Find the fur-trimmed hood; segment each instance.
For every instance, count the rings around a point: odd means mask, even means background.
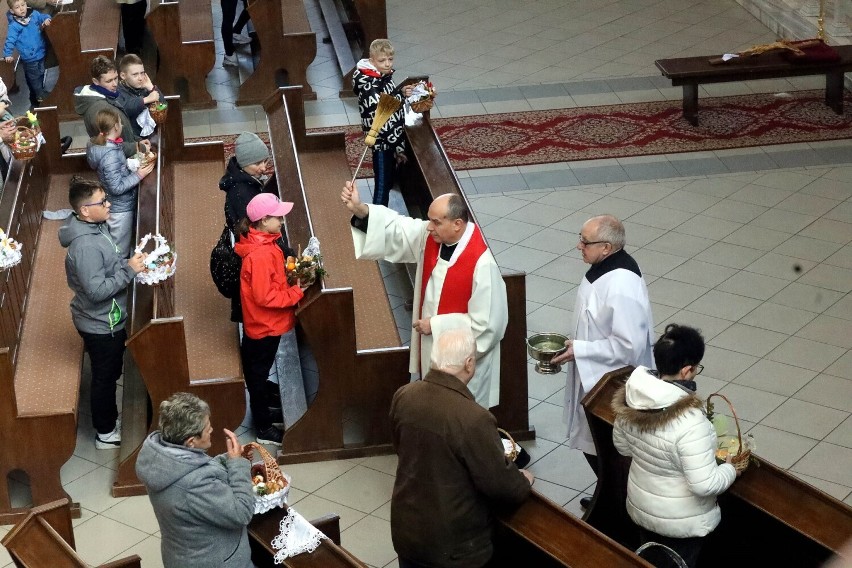
[[[621,417],[625,422],[635,427],[640,432],[654,431],[678,419],[691,409],[703,409],[703,402],[695,394],[667,381],[662,380],[651,374],[647,368],[640,366],[633,371],[625,384],[616,391],[611,406],[617,417]]]

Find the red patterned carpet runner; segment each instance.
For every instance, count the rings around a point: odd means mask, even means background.
[[[693,127],[682,118],[681,101],[666,101],[473,116],[433,120],[440,139],[455,169],[460,170],[645,155],[702,151],[779,144],[852,138],[852,95],[845,93],[845,115],[837,115],[823,103],[823,91],[799,91],[783,97],[772,94],[759,94],[699,99],[699,127]],[[311,132],[345,131],[350,165],[354,169],[364,147],[360,127],[317,128]],[[358,177],[373,177],[369,153]],[[232,155],[234,137],[226,137],[226,155]]]

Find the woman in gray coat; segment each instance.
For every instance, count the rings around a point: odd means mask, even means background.
[[[146,487],[158,521],[162,538],[161,549],[164,568],[252,568],[246,527],[253,515],[255,498],[250,477],[251,462],[242,457],[242,448],[233,432],[223,429],[227,439],[227,453],[211,458],[205,453],[211,446],[212,429],[208,404],[192,394],[176,393],[160,405],[159,430],[149,435],[139,453],[136,466],[137,475]]]

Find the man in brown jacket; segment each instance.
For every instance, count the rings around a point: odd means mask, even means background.
[[[488,564],[493,552],[491,508],[496,504],[518,505],[527,497],[534,478],[527,470],[520,470],[505,457],[494,416],[476,403],[472,394],[466,386],[472,377],[476,366],[474,337],[469,330],[450,330],[438,337],[432,351],[430,372],[423,379],[400,388],[393,398],[390,414],[393,427],[393,443],[399,459],[391,507],[391,528],[394,547],[398,554],[400,568],[479,568]]]

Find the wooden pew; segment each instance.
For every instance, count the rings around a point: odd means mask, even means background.
[[[61,499],[32,509],[2,540],[2,544],[6,547],[15,566],[19,568],[85,568],[89,566],[76,554],[70,506],[68,499]],[[141,568],[141,559],[135,555],[99,565],[99,568]]]
[[[322,540],[318,548],[312,553],[305,553],[285,560],[283,565],[287,568],[330,568],[361,567],[366,568],[366,566],[346,550],[340,547],[340,536],[339,517],[335,515],[330,515],[310,522],[329,538]],[[253,563],[259,568],[273,568],[277,566],[274,562],[275,551],[271,545],[272,540],[280,533],[280,522],[288,513],[288,508],[277,508],[260,515],[255,515],[248,528]]]
[[[343,85],[339,97],[353,97],[352,82],[352,75],[359,59],[369,57],[369,46],[374,39],[388,38],[386,0],[319,0],[321,10],[337,61],[343,75]]]
[[[119,37],[120,9],[118,4],[113,0],[82,0],[75,1],[53,16],[51,26],[45,30],[55,50],[59,65],[59,76],[55,87],[44,102],[44,106],[57,106],[60,120],[75,120],[79,118],[74,109],[74,98],[73,91],[75,87],[91,83],[91,61],[98,55],[104,55],[114,60]]]
[[[498,513],[494,541],[495,547],[494,558],[500,558],[503,566],[534,566],[538,568],[572,567],[576,568],[621,567],[636,566],[647,567],[651,565],[601,532],[575,517],[534,490],[529,498],[515,510]]]
[[[348,231],[349,215],[338,199],[341,183],[351,175],[345,155],[343,133],[306,134],[303,101],[299,88],[281,88],[264,102],[280,198],[297,204],[285,220],[290,246],[306,245],[312,235],[320,240],[327,276],[322,283],[311,287],[297,313],[301,329],[316,358],[319,375],[319,392],[305,415],[285,432],[279,463],[289,463],[337,459],[392,453],[391,436],[388,414],[393,393],[408,381],[408,348],[402,345],[385,290],[378,263],[355,260],[352,240]],[[349,407],[360,408],[364,422],[363,440],[345,443],[343,430],[344,410]]]
[[[216,103],[207,90],[206,77],[214,67],[216,58],[213,31],[212,12],[209,0],[181,0],[181,2],[173,1],[152,1],[150,11],[146,18],[148,26],[157,45],[159,53],[159,65],[152,74],[152,79],[164,94],[182,96],[182,107],[188,109],[215,108]]]
[[[718,500],[722,513],[722,521],[703,547],[698,566],[711,566],[723,563],[745,566],[750,565],[812,567],[820,566],[846,543],[852,534],[852,508],[809,485],[759,457],[760,466],[751,465]],[[631,548],[638,540],[637,530],[627,514],[625,504],[630,460],[618,454],[612,442],[612,427],[614,416],[610,403],[617,388],[625,382],[633,368],[627,367],[605,375],[582,401],[591,429],[598,455],[600,476],[592,503],[583,519],[617,541]]]
[[[15,522],[26,514],[26,508],[13,508],[9,493],[9,473],[20,469],[28,476],[33,505],[41,505],[67,496],[60,482],[60,468],[72,456],[76,443],[77,408],[83,356],[83,344],[72,323],[68,305],[73,295],[66,283],[64,264],[65,249],[58,243],[57,232],[63,221],[42,220],[42,210],[68,208],[67,193],[69,173],[88,169],[82,156],[61,156],[56,108],[37,110],[47,144],[28,162],[13,161],[0,202],[0,225],[11,236],[23,244],[23,262],[0,274],[0,426],[0,525]],[[79,517],[79,506],[75,505],[75,515]]]
[[[316,56],[316,34],[311,31],[303,0],[251,0],[248,4],[248,9],[260,46],[259,62],[252,73],[241,85],[236,105],[260,104],[281,85],[302,85],[303,98],[313,100],[317,98],[307,79],[307,69]]]
[[[224,151],[221,142],[184,144],[180,98],[167,97],[170,107],[169,117],[159,137],[158,174],[146,177],[140,187],[136,235],[160,233],[172,244],[177,254],[177,273],[156,287],[134,283],[131,301],[128,347],[134,362],[125,376],[122,448],[118,474],[112,490],[113,496],[141,495],[146,491],[135,475],[135,462],[144,437],[158,427],[158,404],[176,392],[192,392],[209,403],[215,429],[211,456],[226,451],[222,428],[237,429],[245,415],[245,397],[240,362],[236,325],[229,321],[231,305],[218,292],[209,275],[209,254],[221,230],[222,210],[217,185],[222,172]],[[151,399],[152,420],[147,420],[146,390]]]
[[[509,322],[501,346],[500,404],[491,409],[501,427],[509,431],[516,440],[534,439],[535,431],[528,422],[528,372],[525,342],[526,336],[526,309],[525,274],[504,268],[502,272],[507,292],[509,315]],[[430,120],[427,112],[414,121],[406,124],[406,132],[409,141],[408,160],[400,180],[403,195],[411,215],[425,218],[432,199],[446,193],[455,193],[464,198],[469,208],[473,212]]]
[[[778,52],[762,54],[758,56],[739,58],[723,64],[710,64],[710,60],[716,59],[721,56],[706,56],[663,59],[655,61],[657,67],[665,77],[671,79],[673,86],[683,86],[683,117],[694,126],[698,126],[698,85],[703,84],[815,75],[824,75],[826,79],[825,103],[838,114],[843,115],[844,73],[852,71],[852,45],[833,46],[840,54],[841,60],[834,62],[791,63]]]

